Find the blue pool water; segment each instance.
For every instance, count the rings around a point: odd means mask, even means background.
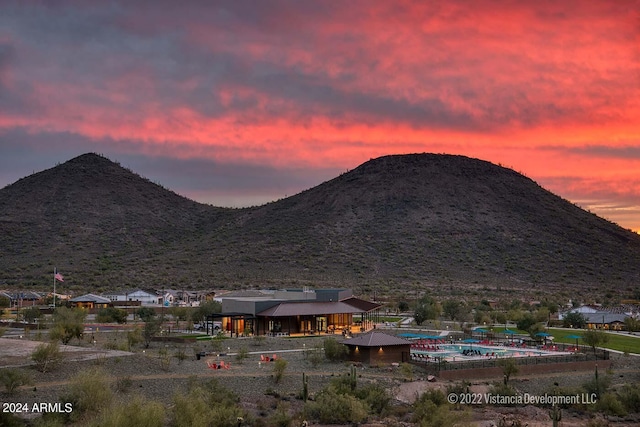
[[[415,356],[423,356],[428,359],[461,360],[471,360],[485,358],[524,357],[531,357],[553,355],[563,355],[568,353],[556,351],[548,351],[530,348],[508,347],[496,346],[461,344],[440,344],[436,346],[440,349],[438,350],[428,349],[430,350],[411,348],[411,354]]]

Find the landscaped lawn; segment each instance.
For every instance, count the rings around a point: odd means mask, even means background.
[[[628,336],[618,334],[608,333],[609,341],[601,347],[624,352],[640,354],[640,337]],[[549,328],[548,332],[552,334],[555,342],[575,344],[576,340],[574,339],[566,338],[567,336],[574,335],[582,336],[585,331],[580,329],[572,330]],[[581,339],[577,343],[583,344]]]

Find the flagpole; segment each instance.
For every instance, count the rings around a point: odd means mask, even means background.
[[[53,308],[55,312],[55,307],[56,289],[56,277],[57,269],[58,268],[54,267],[53,286]]]

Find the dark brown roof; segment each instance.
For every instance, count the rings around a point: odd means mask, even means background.
[[[350,297],[340,301],[350,305],[351,305],[364,311],[365,312],[370,312],[383,306],[377,303],[368,301],[355,297]]]
[[[304,315],[316,315],[339,314],[348,313],[353,314],[365,312],[363,310],[343,302],[284,302],[256,314],[260,316],[278,317]]]
[[[341,341],[341,343],[351,346],[374,347],[378,347],[402,345],[412,345],[411,341],[406,340],[399,337],[376,331],[371,331],[371,332],[357,336],[353,338]]]

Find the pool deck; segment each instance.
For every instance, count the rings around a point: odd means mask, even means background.
[[[552,348],[544,349],[529,347],[517,347],[498,345],[459,343],[452,344],[429,344],[425,345],[419,344],[411,347],[411,356],[414,361],[437,362],[441,360],[452,361],[466,361],[489,360],[498,358],[517,357],[566,356],[574,353],[572,352],[555,350]]]

